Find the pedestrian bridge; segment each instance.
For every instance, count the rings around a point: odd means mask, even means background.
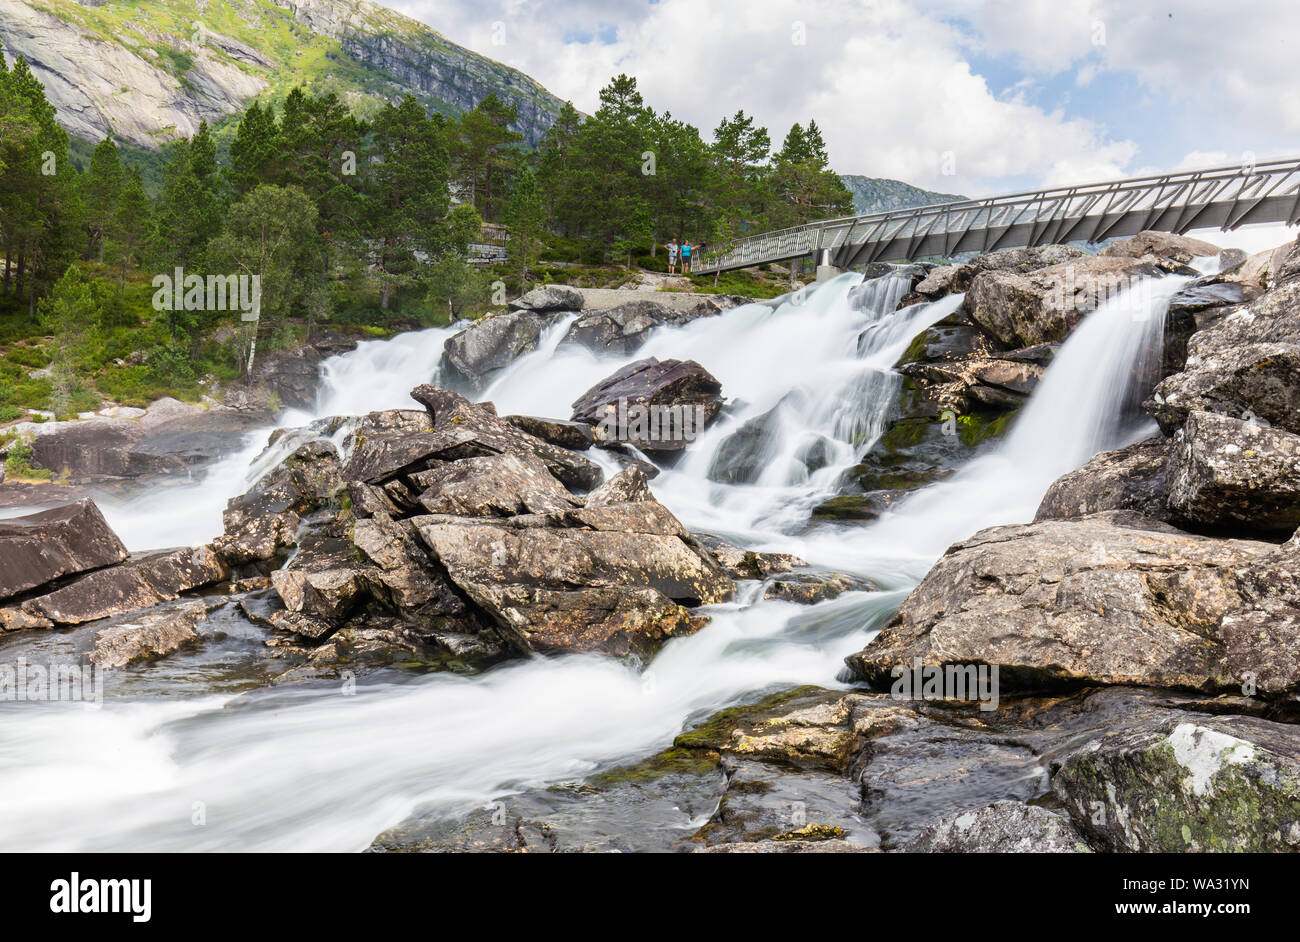
[[[1097,242],[1153,229],[1183,234],[1194,229],[1220,228],[1228,231],[1249,223],[1300,223],[1300,157],[1247,165],[1183,172],[924,206],[823,221],[746,237],[721,250],[704,254],[693,267],[700,274],[804,258],[845,270],[880,261],[903,261],[1075,241]]]

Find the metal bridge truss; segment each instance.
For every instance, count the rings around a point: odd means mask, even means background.
[[[1183,234],[1194,229],[1219,228],[1229,230],[1251,223],[1300,224],[1300,157],[1262,163],[1161,175],[925,206],[830,220],[765,233],[740,240],[725,251],[704,254],[693,270],[708,273],[806,257],[846,270],[879,261],[901,261],[1075,241],[1097,242],[1153,229]]]

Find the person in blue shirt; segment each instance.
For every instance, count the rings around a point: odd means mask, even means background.
[[[682,274],[689,274],[691,270],[692,248],[692,244],[688,241],[684,241],[681,246],[682,270]]]

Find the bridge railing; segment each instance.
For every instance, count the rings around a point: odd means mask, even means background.
[[[799,257],[866,243],[906,240],[913,246],[927,239],[946,248],[957,245],[962,235],[973,230],[1004,231],[1018,226],[1043,227],[1053,221],[1096,218],[1099,224],[1082,236],[1096,242],[1104,238],[1115,216],[1146,213],[1151,221],[1182,206],[1190,211],[1178,217],[1179,227],[1195,222],[1195,208],[1211,204],[1230,204],[1224,227],[1235,225],[1261,200],[1292,195],[1297,200],[1291,218],[1300,218],[1300,159],[1289,158],[1244,165],[1164,174],[1099,183],[1058,187],[987,198],[950,202],[826,220],[741,238],[725,251],[706,253],[697,270],[707,272]]]

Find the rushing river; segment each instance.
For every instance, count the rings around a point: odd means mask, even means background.
[[[484,394],[501,412],[567,417],[574,398],[624,363],[647,356],[698,360],[720,380],[734,407],[692,444],[681,462],[652,481],[653,492],[688,526],[753,548],[793,552],[816,564],[869,577],[888,590],[851,594],[810,607],[742,594],[739,601],[711,607],[712,623],[698,634],[670,642],[643,672],[600,656],[538,658],[510,663],[477,676],[379,674],[346,696],[338,684],[291,685],[216,695],[198,679],[177,678],[169,696],[118,693],[99,705],[0,703],[0,849],[358,850],[419,807],[461,812],[533,785],[570,779],[660,750],[688,723],[765,689],[806,683],[835,687],[844,656],[863,646],[947,546],[985,526],[1030,520],[1049,483],[1097,453],[1150,433],[1126,408],[1141,361],[1159,349],[1168,299],[1188,278],[1160,278],[1103,305],[1062,346],[1038,390],[1000,446],[943,482],[919,491],[872,525],[809,525],[810,508],[835,493],[837,480],[882,432],[901,379],[891,368],[916,334],[956,310],[961,295],[893,312],[907,282],[845,275],[775,306],[751,305],[655,333],[634,357],[600,357],[577,345],[559,345],[567,320],[548,330],[538,350],[509,365]],[[132,550],[202,543],[219,533],[221,508],[302,439],[289,435],[268,452],[263,429],[202,478],[104,508]],[[316,418],[414,406],[408,390],[433,380],[448,328],[371,342],[324,363],[315,414],[286,414],[281,427],[303,426]],[[780,428],[755,484],[721,485],[708,476],[720,448],[743,422],[773,411]],[[818,447],[828,463],[811,474],[798,456]]]

